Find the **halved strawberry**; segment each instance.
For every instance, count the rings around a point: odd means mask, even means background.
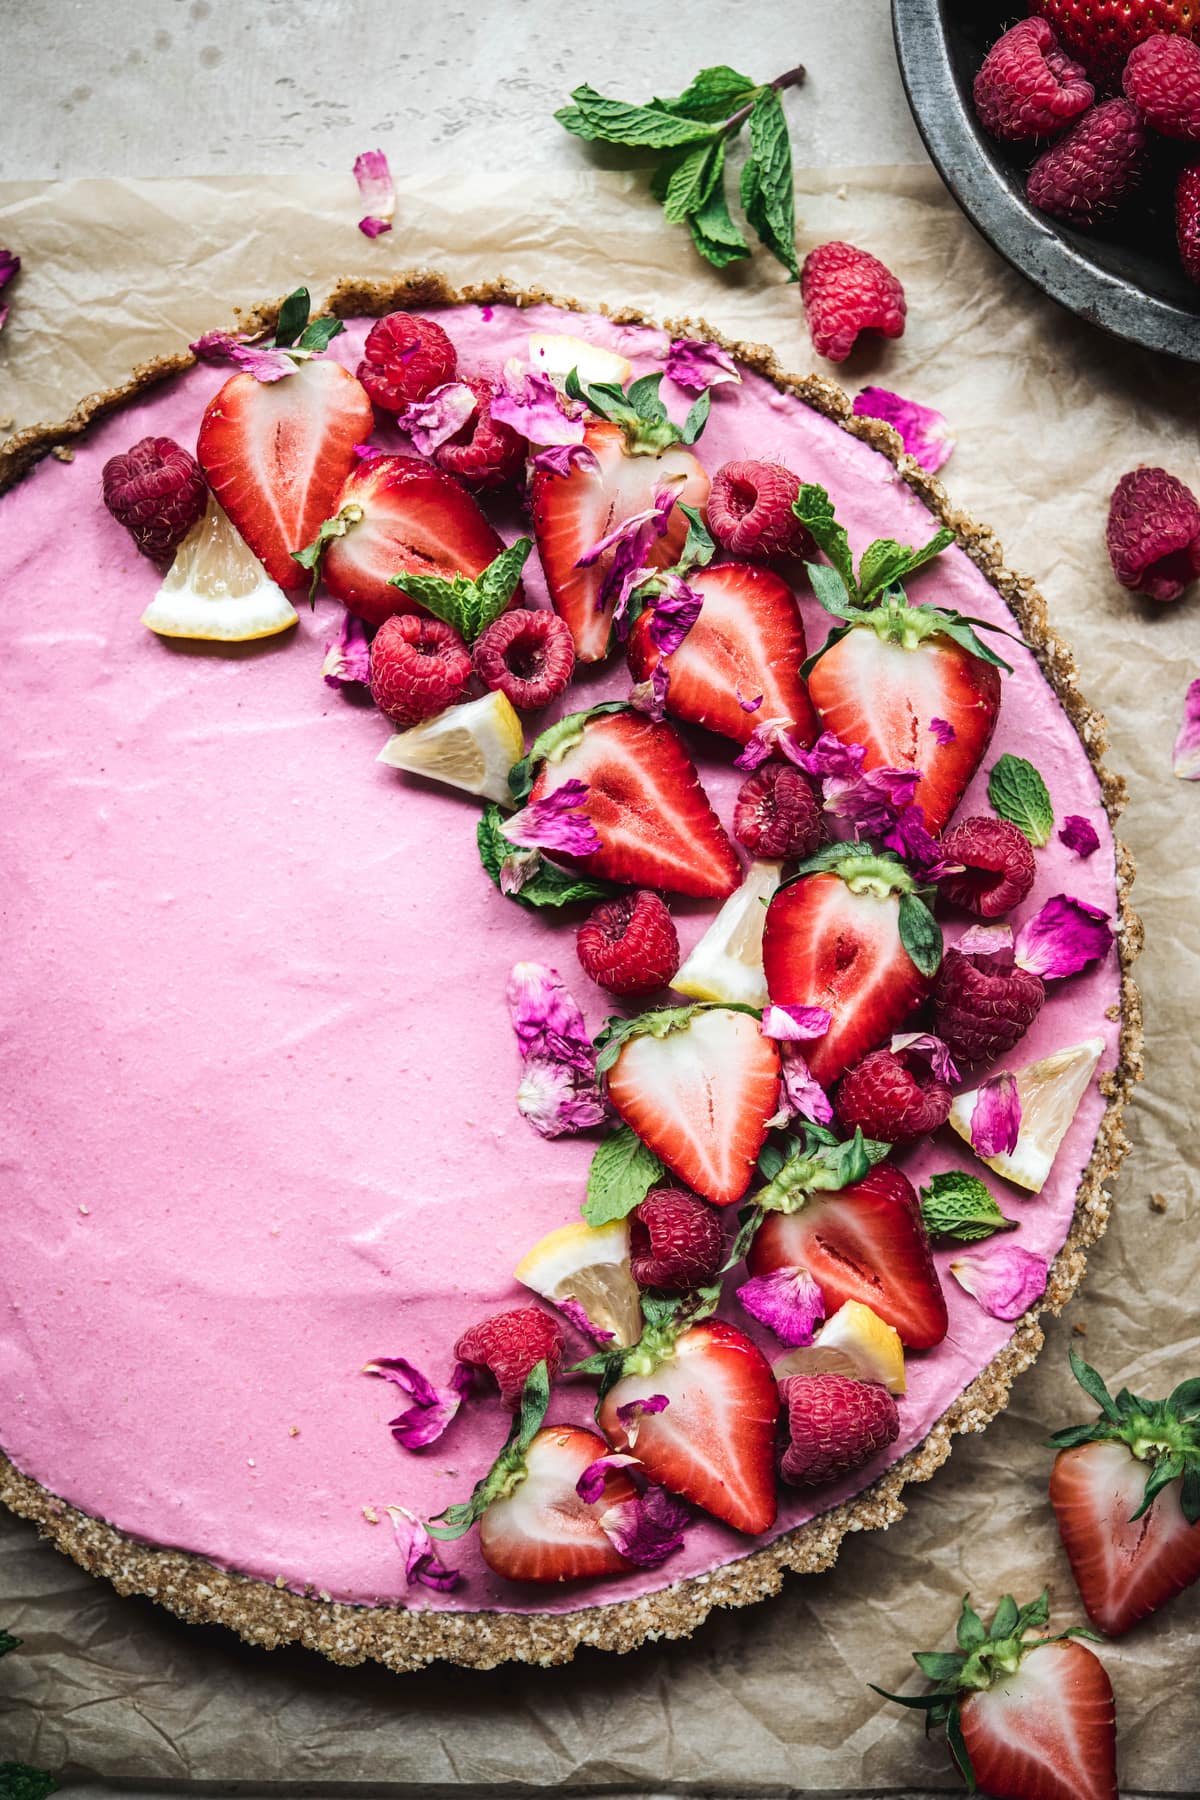
[[[590,1505],[575,1491],[578,1479],[592,1462],[608,1453],[609,1445],[594,1432],[571,1425],[540,1428],[524,1453],[525,1473],[507,1496],[490,1502],[479,1521],[480,1550],[492,1571],[511,1580],[545,1583],[596,1577],[625,1572],[633,1566],[615,1547],[599,1524],[599,1516],[617,1503],[637,1499],[637,1490],[622,1470],[607,1471],[602,1497]]]
[[[571,628],[579,661],[600,661],[608,652],[613,604],[598,607],[599,591],[612,553],[591,567],[577,568],[579,559],[624,520],[652,507],[656,488],[672,487],[677,498],[666,533],[648,548],[647,565],[661,569],[678,561],[688,528],[681,504],[703,510],[709,491],[710,479],[692,452],[676,444],[655,454],[628,454],[626,434],[615,423],[599,422],[588,425],[583,441],[599,465],[574,463],[565,476],[537,470],[532,483],[532,508],[536,542],[552,603]]]
[[[931,990],[939,960],[926,964],[932,975],[918,968],[901,935],[901,907],[910,905],[917,896],[903,892],[903,882],[913,885],[898,863],[889,877],[887,859],[864,858],[838,865],[847,875],[830,870],[804,874],[778,891],[769,904],[763,938],[764,971],[772,1004],[824,1007],[832,1016],[827,1034],[804,1045],[805,1058],[815,1078],[826,1088],[864,1055],[890,1037]],[[876,865],[883,875],[877,882],[871,872]]]
[[[936,835],[946,825],[980,763],[993,733],[999,708],[1001,687],[998,667],[938,632],[898,642],[871,624],[854,625],[809,668],[808,692],[823,729],[865,749],[864,769],[883,767],[922,771],[913,798],[923,808],[928,829]],[[916,607],[898,610],[896,630],[903,631],[927,609]],[[950,727],[955,735],[946,742],[947,732],[930,728],[934,719]]]
[[[1102,1405],[1102,1416],[1091,1426],[1068,1428],[1050,1440],[1064,1446],[1055,1460],[1049,1490],[1061,1537],[1088,1615],[1106,1634],[1119,1635],[1200,1578],[1200,1382],[1182,1383],[1166,1401],[1145,1401],[1123,1390],[1114,1400],[1095,1371],[1072,1350],[1071,1364],[1086,1391]]]
[[[199,431],[196,454],[216,498],[272,579],[285,590],[304,586],[309,578],[290,553],[307,545],[334,508],[339,489],[354,464],[354,446],[371,434],[375,414],[365,391],[351,372],[328,359],[312,358],[284,378],[265,383],[244,372],[232,376],[207,405]]]
[[[669,678],[665,709],[675,717],[697,724],[745,744],[759,722],[772,717],[790,720],[793,733],[806,748],[816,736],[816,720],[799,668],[807,653],[803,623],[793,591],[776,573],[758,565],[725,563],[688,573],[687,582],[704,596],[701,612],[679,648],[665,658]],[[651,636],[652,609],[645,610],[635,625],[628,644],[628,661],[636,681],[647,680],[661,658]],[[739,702],[739,694],[745,701],[762,700],[759,706],[748,712]]]
[[[640,887],[658,888],[702,898],[727,898],[741,883],[741,869],[737,856],[701,785],[697,771],[672,727],[629,711],[591,716],[582,726],[577,739],[542,763],[529,798],[539,801],[573,778],[588,783],[589,790],[584,809],[601,841],[601,848],[584,856],[559,858],[591,875]]]
[[[326,586],[355,615],[376,626],[394,614],[420,613],[423,609],[399,588],[389,585],[390,577],[406,572],[450,578],[459,573],[474,579],[504,550],[504,544],[467,490],[453,477],[416,458],[390,455],[365,459],[350,473],[330,509],[330,516],[360,509],[343,534],[331,536],[324,547],[322,569]],[[523,590],[519,582],[513,596],[516,604]]]
[[[777,1385],[764,1356],[744,1333],[721,1320],[708,1320],[687,1328],[649,1374],[625,1374],[606,1394],[597,1412],[600,1425],[614,1448],[632,1448],[652,1479],[744,1533],[757,1534],[769,1529],[777,1515],[774,1470],[775,1429],[780,1405]],[[662,1394],[670,1403],[660,1412],[639,1414],[633,1445],[617,1413],[628,1403]]]
[[[908,1347],[927,1350],[943,1340],[948,1326],[947,1308],[922,1219],[918,1195],[906,1177],[890,1164],[880,1163],[859,1181],[840,1190],[811,1192],[796,1213],[768,1212],[753,1241],[746,1261],[752,1275],[765,1275],[783,1267],[805,1268],[820,1287],[828,1315],[850,1299],[865,1304],[895,1329]]]
[[[756,1016],[719,1007],[700,1006],[662,1015],[646,1015],[648,1030],[625,1037],[607,1073],[608,1098],[622,1119],[687,1187],[718,1205],[731,1205],[743,1197],[778,1103],[780,1064],[776,1042],[762,1035]]]

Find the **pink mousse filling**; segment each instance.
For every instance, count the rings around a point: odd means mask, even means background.
[[[201,366],[96,428],[68,466],[49,459],[0,501],[3,680],[0,803],[6,823],[6,944],[0,979],[5,1247],[0,1263],[0,1443],[16,1465],[69,1502],[147,1541],[197,1551],[223,1566],[350,1601],[442,1609],[563,1610],[648,1592],[744,1556],[758,1544],[700,1517],[662,1569],[558,1589],[521,1589],[490,1574],[472,1536],[447,1550],[465,1576],[454,1594],[409,1588],[387,1524],[363,1516],[394,1501],[426,1516],[467,1495],[508,1429],[497,1400],[476,1403],[426,1452],[404,1452],[385,1428],[402,1396],[358,1371],[372,1357],[403,1354],[443,1382],[463,1328],[523,1296],[510,1271],[536,1238],[578,1215],[592,1142],[542,1140],[515,1111],[518,1060],[504,995],[511,964],[532,957],[559,966],[597,1027],[607,1008],[576,967],[572,928],[504,901],[479,869],[472,800],[378,765],[387,722],[327,687],[319,670],[336,609],[326,598],[285,637],[233,650],[160,641],[138,623],[158,579],[99,502],[102,462],[148,432],[193,444],[202,408],[224,378]],[[858,554],[875,535],[924,542],[931,518],[884,458],[756,375],[718,389],[698,453],[710,471],[732,456],[776,457],[831,491]],[[1038,883],[1014,924],[1062,890],[1113,911],[1113,843],[1089,760],[1031,655],[1012,645],[999,729],[962,812],[986,811],[985,771],[1003,749],[1030,755],[1046,777],[1059,819],[1081,813],[1100,833],[1101,849],[1082,862],[1055,839],[1038,854]],[[940,1251],[951,1329],[935,1353],[910,1355],[899,1441],[855,1476],[818,1494],[782,1492],[776,1536],[854,1493],[912,1448],[1010,1336],[949,1278]],[[464,307],[443,316],[467,374],[524,353],[529,330],[569,330],[626,353],[641,374],[659,368],[666,335],[554,311]],[[1037,1198],[995,1184],[1026,1248],[1051,1258],[1063,1242],[1105,1102],[1093,1083]],[[1117,1061],[1118,968],[1114,957],[1058,986],[1010,1064],[1102,1035],[1106,1070]],[[999,597],[955,548],[910,584],[916,596],[1011,624]],[[698,734],[692,742],[707,788],[727,823],[738,781],[728,753]],[[901,1159],[912,1180],[975,1163],[948,1131]],[[565,1385],[553,1396],[551,1420],[590,1421],[592,1390]],[[629,689],[616,666],[572,687],[571,707]],[[707,925],[708,909],[676,906],[685,951]],[[332,353],[353,368],[367,326],[353,323]],[[822,642],[828,619],[803,597],[810,648]],[[668,382],[662,391],[676,417],[691,401]],[[743,1316],[770,1356],[779,1347]]]

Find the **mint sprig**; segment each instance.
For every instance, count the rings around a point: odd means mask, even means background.
[[[1005,752],[1000,756],[990,772],[987,791],[990,804],[999,817],[1017,826],[1035,847],[1042,847],[1049,841],[1055,822],[1054,810],[1045,781],[1034,765],[1025,759]]]
[[[506,610],[520,580],[522,571],[532,548],[532,539],[523,537],[504,550],[474,579],[461,574],[450,577],[414,574],[404,571],[389,578],[389,583],[457,631],[469,645]]]
[[[978,1242],[998,1232],[1017,1229],[1017,1222],[1006,1217],[983,1181],[976,1176],[955,1170],[931,1175],[928,1185],[920,1190],[921,1215],[927,1232],[932,1236],[953,1238],[961,1242]]]
[[[519,890],[505,896],[530,910],[556,909],[580,902],[592,902],[610,898],[615,890],[611,884],[561,868],[542,855],[533,874]],[[505,815],[499,806],[490,803],[480,820],[477,829],[477,846],[482,866],[497,889],[501,888],[500,873],[503,862],[513,851],[513,846],[500,831]]]
[[[328,315],[310,321],[311,300],[308,288],[301,286],[288,295],[280,306],[272,345],[278,348],[292,348],[312,354],[323,352],[334,337],[345,331],[344,321]]]
[[[747,221],[766,248],[798,280],[791,146],[781,92],[804,82],[805,70],[798,65],[766,84],[758,84],[725,64],[703,68],[680,95],[639,105],[608,98],[585,83],[571,92],[572,103],[554,114],[560,125],[582,139],[653,151],[659,158],[649,185],[670,223],[687,223],[697,252],[718,269],[749,255],[749,245],[730,212],[725,185],[727,149],[748,123],[750,148],[741,176],[740,199]]]
[[[596,1227],[627,1217],[665,1173],[662,1163],[629,1126],[623,1125],[598,1145],[589,1170],[586,1197],[581,1207],[582,1216],[589,1226]]]

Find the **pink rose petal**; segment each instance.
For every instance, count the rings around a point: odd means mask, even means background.
[[[741,710],[747,713],[752,713],[760,709],[763,703],[765,696],[761,693],[754,697],[748,698],[742,695],[740,684],[735,687],[735,697]]]
[[[589,1318],[582,1304],[574,1298],[569,1297],[553,1301],[557,1308],[581,1334],[601,1343],[615,1341],[615,1333],[597,1328]]]
[[[582,1472],[576,1481],[576,1491],[580,1498],[591,1506],[601,1499],[609,1474],[616,1470],[639,1465],[640,1459],[629,1453],[609,1452],[593,1460]]]
[[[913,798],[920,775],[919,770],[902,770],[885,766],[848,776],[826,776],[823,781],[824,810],[850,824],[857,840],[866,837],[882,848],[891,850],[931,880],[948,871],[938,842],[927,829],[923,809]]]
[[[952,454],[956,441],[949,431],[945,417],[938,411],[879,387],[869,385],[857,395],[852,405],[855,415],[878,419],[891,425],[901,437],[904,451],[931,473],[937,472]]]
[[[531,460],[533,469],[561,477],[569,475],[574,467],[598,471],[600,467],[599,460],[595,453],[583,443],[574,442],[551,445],[536,451]]]
[[[597,611],[613,605],[613,621],[619,635],[624,635],[625,615],[634,589],[656,572],[646,565],[651,545],[666,532],[677,496],[673,488],[664,487],[655,490],[652,506],[623,520],[577,559],[576,568],[592,567],[609,554],[610,559],[600,582],[596,603]]]
[[[650,638],[663,657],[669,656],[677,650],[695,624],[703,605],[703,595],[682,577],[672,572],[658,578],[663,590],[654,598],[648,630]]]
[[[833,1119],[832,1105],[824,1090],[812,1075],[805,1058],[795,1043],[784,1041],[781,1045],[781,1100],[790,1114],[807,1119],[814,1123],[829,1126]]]
[[[0,291],[2,291],[21,269],[21,258],[9,249],[0,248]],[[0,305],[0,330],[2,330],[8,316],[9,306],[5,303]]]
[[[1045,1292],[1049,1265],[1044,1257],[1011,1244],[998,1243],[987,1248],[956,1259],[949,1264],[950,1271],[958,1282],[990,1315],[1006,1321],[1016,1320]]]
[[[420,1519],[406,1508],[390,1504],[384,1509],[389,1516],[395,1538],[404,1559],[407,1585],[411,1586],[418,1583],[436,1591],[453,1591],[461,1579],[460,1573],[442,1562],[437,1547]]]
[[[1077,973],[1107,954],[1114,940],[1108,923],[1109,915],[1101,909],[1067,895],[1057,895],[1047,901],[1037,914],[1018,930],[1015,943],[1015,960],[1019,966],[1046,979],[1061,979]]]
[[[660,661],[653,669],[648,680],[636,684],[630,689],[629,701],[634,708],[656,721],[661,721],[665,715],[669,681],[669,673],[664,663]]]
[[[825,1317],[824,1303],[820,1289],[807,1270],[797,1267],[783,1267],[753,1278],[738,1287],[737,1295],[746,1311],[772,1331],[788,1348],[811,1344],[817,1327]]]
[[[959,1074],[950,1054],[948,1047],[940,1037],[929,1033],[903,1033],[892,1036],[890,1047],[894,1054],[903,1051],[919,1056],[924,1060],[937,1080],[947,1085],[959,1080]]]
[[[599,1089],[595,1071],[595,1055],[580,1008],[556,971],[538,962],[523,962],[513,967],[506,996],[523,1063],[517,1094],[517,1108],[540,1135],[550,1138],[593,1128],[607,1118],[607,1105]]]
[[[531,370],[517,359],[510,359],[506,364],[489,404],[490,417],[509,425],[533,446],[582,444],[585,432],[582,406],[564,399],[549,377]]]
[[[1190,683],[1185,700],[1184,713],[1178,734],[1175,741],[1173,757],[1173,772],[1177,778],[1188,780],[1200,780],[1200,676]]]
[[[199,361],[207,363],[231,362],[263,383],[270,383],[294,374],[299,366],[295,358],[285,349],[252,344],[225,332],[214,331],[204,335],[188,346]]]
[[[391,230],[396,201],[394,184],[386,155],[381,149],[360,153],[355,162],[353,173],[368,215],[359,221],[359,230],[371,239]]]
[[[928,728],[939,744],[945,746],[955,741],[957,734],[954,726],[948,721],[934,716],[930,721]]]
[[[957,941],[954,947],[965,955],[1011,955],[1014,940],[1011,926],[1004,924],[994,925],[974,925],[968,928]]]
[[[1011,1154],[1018,1141],[1022,1112],[1020,1097],[1015,1077],[1007,1071],[987,1079],[979,1089],[970,1124],[971,1144],[981,1158]]]
[[[690,1516],[685,1506],[659,1486],[650,1486],[636,1498],[618,1502],[600,1515],[599,1524],[619,1553],[636,1566],[651,1568],[657,1567],[682,1546],[684,1531]]]
[[[573,777],[540,800],[531,802],[500,825],[500,832],[509,842],[521,847],[555,851],[577,856],[587,856],[601,848],[601,839],[584,809],[589,793],[588,783]]]
[[[835,734],[823,731],[809,750],[800,749],[784,752],[806,772],[822,780],[828,778],[848,780],[860,774],[866,751],[861,745],[843,743]]]
[[[726,382],[741,383],[741,377],[731,356],[714,343],[682,339],[673,339],[666,354],[666,375],[672,381],[691,392],[699,392]]]
[[[551,1138],[590,1130],[604,1122],[608,1116],[607,1104],[597,1087],[594,1076],[587,1076],[570,1064],[550,1056],[535,1055],[525,1059],[516,1097],[518,1111],[541,1136]]]
[[[370,676],[369,642],[363,621],[345,610],[337,632],[326,644],[326,653],[322,666],[322,675],[327,685],[339,691],[348,684],[368,684]]]
[[[670,1404],[669,1397],[662,1393],[631,1401],[617,1407],[617,1418],[625,1433],[629,1449],[634,1451],[642,1417],[662,1413]]]
[[[462,430],[477,410],[477,399],[465,383],[451,382],[434,389],[424,400],[409,404],[396,420],[398,427],[410,437],[420,455],[429,456],[442,444]]]
[[[811,1041],[827,1035],[832,1021],[832,1014],[825,1008],[817,1006],[772,1004],[765,1009],[761,1022],[761,1034],[781,1042]]]
[[[448,1386],[439,1388],[405,1358],[378,1358],[365,1366],[364,1372],[394,1382],[412,1399],[413,1405],[388,1423],[395,1440],[408,1449],[422,1448],[438,1440],[457,1414],[463,1401],[473,1385],[473,1373],[467,1365],[456,1362]]]
[[[757,725],[733,765],[742,770],[753,771],[773,755],[778,755],[809,771],[811,753],[805,750],[794,734],[793,723],[789,718],[774,717],[766,720]]]
[[[1062,843],[1082,859],[1089,857],[1099,848],[1100,840],[1094,827],[1089,820],[1080,815],[1067,815],[1057,835]]]

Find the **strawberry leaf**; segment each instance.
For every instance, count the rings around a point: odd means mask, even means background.
[[[925,902],[916,893],[904,893],[900,895],[898,925],[901,942],[914,965],[924,977],[931,979],[936,975],[941,965],[943,950],[943,939],[941,930]]]
[[[960,1671],[966,1658],[962,1652],[918,1652],[912,1657],[924,1675],[935,1684],[953,1679]]]
[[[711,407],[711,390],[705,389],[693,404],[686,416],[681,432],[681,440],[684,445],[689,446],[695,443],[702,433],[708,421]]]
[[[815,598],[826,612],[836,617],[852,620],[859,610],[856,603],[847,592],[843,579],[835,569],[826,564],[805,563]]]
[[[1130,1517],[1129,1523],[1135,1522],[1147,1512],[1162,1489],[1183,1475],[1186,1466],[1184,1456],[1176,1454],[1160,1457],[1154,1465],[1145,1484],[1141,1501],[1137,1509]]]
[[[978,635],[973,626],[980,624],[990,629],[1003,631],[1003,627],[991,626],[985,621],[972,621],[958,615],[946,613],[943,617],[944,621],[940,626],[940,635],[948,637],[971,653],[1011,674],[1012,666]]]
[[[977,1792],[977,1782],[963,1731],[959,1704],[955,1703],[948,1710],[945,1721],[948,1747],[970,1793]]]
[[[19,1647],[23,1640],[3,1630],[0,1630],[0,1658]]]
[[[930,1236],[951,1237],[963,1242],[981,1241],[999,1231],[1017,1229],[1017,1222],[1006,1218],[983,1181],[976,1176],[954,1170],[932,1175],[927,1186],[920,1190],[922,1219]]]
[[[1121,1422],[1121,1413],[1102,1378],[1096,1370],[1090,1366],[1072,1345],[1069,1349],[1069,1358],[1071,1369],[1078,1383],[1095,1402],[1106,1417],[1115,1422]]]
[[[1004,1595],[999,1602],[991,1626],[990,1635],[994,1640],[1011,1636],[1016,1629],[1019,1615],[1016,1600],[1010,1595]]]
[[[987,1640],[987,1633],[980,1617],[971,1606],[969,1596],[964,1596],[960,1616],[956,1630],[956,1639],[960,1649],[969,1653],[981,1647]]]
[[[695,568],[706,566],[710,563],[715,553],[715,543],[700,512],[694,508],[678,502],[678,509],[688,521],[687,535],[678,561],[675,566],[675,572],[684,576]]]
[[[475,1486],[468,1502],[451,1504],[425,1524],[430,1536],[440,1541],[452,1541],[464,1535],[494,1501],[511,1493],[525,1477],[525,1454],[544,1421],[549,1402],[550,1384],[547,1362],[543,1359],[533,1367],[526,1379],[520,1405],[503,1448],[487,1473]]]
[[[304,328],[298,340],[297,348],[314,354],[319,354],[326,350],[332,339],[346,330],[342,320],[331,316],[323,316],[308,323]]]
[[[1185,1468],[1180,1497],[1181,1508],[1188,1523],[1194,1525],[1200,1521],[1200,1463],[1194,1460]]]
[[[992,768],[988,782],[988,800],[998,816],[1017,826],[1035,847],[1042,847],[1049,841],[1054,825],[1054,810],[1044,779],[1031,762],[1010,753],[1003,753]]]
[[[628,1126],[622,1126],[597,1146],[589,1171],[586,1197],[580,1210],[587,1225],[595,1227],[626,1217],[642,1200],[663,1174],[663,1166],[657,1157]]]

